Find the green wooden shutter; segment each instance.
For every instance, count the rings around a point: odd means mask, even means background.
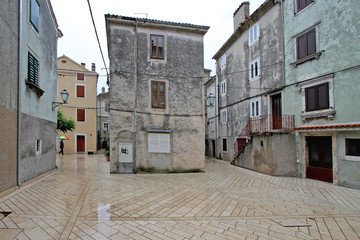
[[[39,81],[38,77],[39,73],[38,67],[39,69],[39,63],[37,59],[29,52],[28,55],[28,81],[31,82],[37,86],[39,85],[38,81]]]

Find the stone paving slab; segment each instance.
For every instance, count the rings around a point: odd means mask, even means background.
[[[0,211],[11,212],[10,215],[0,217],[0,239],[217,239],[360,239],[360,191],[313,180],[270,176],[229,165],[229,163],[207,158],[206,173],[165,174],[109,175],[109,165],[102,155],[78,155],[74,154],[57,157],[57,171],[0,199]]]

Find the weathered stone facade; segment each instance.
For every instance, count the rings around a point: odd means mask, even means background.
[[[97,97],[97,129],[97,148],[98,150],[103,149],[108,149],[110,144],[109,128],[110,126],[110,94],[109,92],[105,92],[105,88],[103,86],[102,90],[102,93],[98,94]]]
[[[243,2],[234,14],[235,32],[213,57],[217,62],[217,80],[219,103],[219,131],[217,148],[219,153],[217,157],[229,161],[236,165],[275,175],[296,175],[296,166],[294,152],[294,147],[288,139],[294,137],[290,129],[284,128],[287,123],[284,122],[282,97],[284,84],[283,63],[283,29],[281,9],[281,4],[267,0],[249,17],[249,2]],[[240,146],[238,138],[244,138],[244,145]],[[285,152],[282,154],[275,154],[279,150]],[[273,125],[276,119],[277,126]],[[284,161],[290,163],[283,165]],[[260,146],[254,145],[261,142]],[[278,142],[281,146],[274,144]]]
[[[174,23],[145,19],[140,19],[118,16],[106,15],[107,36],[110,61],[110,114],[111,122],[110,135],[111,157],[111,173],[133,173],[138,167],[174,170],[204,169],[204,158],[205,144],[203,82],[204,69],[203,64],[203,37],[209,27]],[[162,54],[155,58],[151,55],[156,47]],[[155,85],[162,89],[160,95]],[[159,106],[155,103],[159,98],[161,102]],[[153,37],[159,39],[154,42],[150,41]]]
[[[18,108],[17,104],[18,98],[18,69],[19,63],[18,59],[19,35],[19,1],[6,0],[1,2],[0,15],[0,57],[0,86],[0,130],[1,134],[0,143],[0,167],[1,171],[0,184],[0,193],[17,185],[17,118]]]
[[[285,31],[284,35],[285,47],[285,71],[286,87],[284,97],[285,102],[284,109],[286,113],[295,115],[296,128],[296,154],[299,176],[324,180],[344,186],[360,187],[360,153],[355,151],[360,148],[360,135],[359,131],[360,121],[360,103],[358,99],[360,47],[358,37],[360,33],[360,16],[355,6],[359,5],[358,0],[340,1],[317,0],[308,2],[300,7],[294,4],[298,1],[284,1],[284,11]],[[298,44],[305,37],[308,41],[306,55],[300,55],[302,47]],[[315,148],[324,149],[325,155]],[[313,108],[314,102],[319,102]],[[310,46],[309,42],[315,43]],[[315,95],[317,101],[313,100]]]

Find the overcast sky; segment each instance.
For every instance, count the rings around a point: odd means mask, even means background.
[[[90,0],[92,10],[100,41],[107,67],[109,67],[107,48],[105,22],[105,14],[110,14],[142,18],[147,17],[151,19],[192,24],[209,26],[210,28],[204,38],[204,67],[213,71],[211,75],[215,74],[215,63],[212,59],[213,56],[231,35],[233,31],[233,13],[240,5],[245,0],[223,0],[219,1],[199,0],[184,0],[180,1],[164,0],[128,0],[124,1],[120,0]],[[79,63],[86,63],[86,68],[91,69],[91,63],[96,63],[96,71],[100,74],[97,91],[99,94],[103,85],[107,90],[106,81],[106,74],[94,30],[89,11],[87,0],[51,0],[52,5],[57,19],[60,30],[63,32],[64,36],[58,40],[58,56],[65,55]],[[265,0],[250,0],[250,13],[256,10]]]

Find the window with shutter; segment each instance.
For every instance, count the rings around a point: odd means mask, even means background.
[[[85,109],[77,109],[77,122],[85,122],[85,113],[86,115]]]
[[[324,83],[316,86],[310,87],[305,89],[305,96],[306,110],[307,112],[312,111],[320,110],[329,108],[329,85],[328,83]]]
[[[29,20],[34,28],[35,28],[38,33],[39,30],[39,5],[37,1],[38,0],[30,0],[30,7]]]
[[[80,81],[84,81],[85,78],[83,73],[77,73],[77,80]]]
[[[305,8],[313,2],[313,0],[296,0],[297,6],[297,12],[298,12]]]
[[[148,136],[148,152],[161,153],[170,153],[170,134],[166,134],[160,133],[162,134],[154,133],[149,133]]]
[[[150,36],[151,40],[151,44],[150,49],[151,47],[151,52],[150,54],[151,58],[158,59],[164,59],[164,36],[158,35],[152,35]]]
[[[225,96],[227,91],[226,86],[226,80],[225,80],[221,82],[221,96]]]
[[[39,86],[39,63],[37,59],[29,52],[28,53],[28,81],[32,83],[37,86]]]
[[[316,36],[315,27],[307,32],[301,35],[296,38],[297,60],[298,60],[313,54],[316,53]]]
[[[254,24],[249,30],[249,46],[251,45],[259,39],[260,31],[258,23]]]
[[[83,85],[76,85],[76,97],[81,98],[85,98],[85,86]]]
[[[259,98],[255,98],[250,101],[250,116],[251,118],[256,117],[262,116],[261,115],[261,99]]]

